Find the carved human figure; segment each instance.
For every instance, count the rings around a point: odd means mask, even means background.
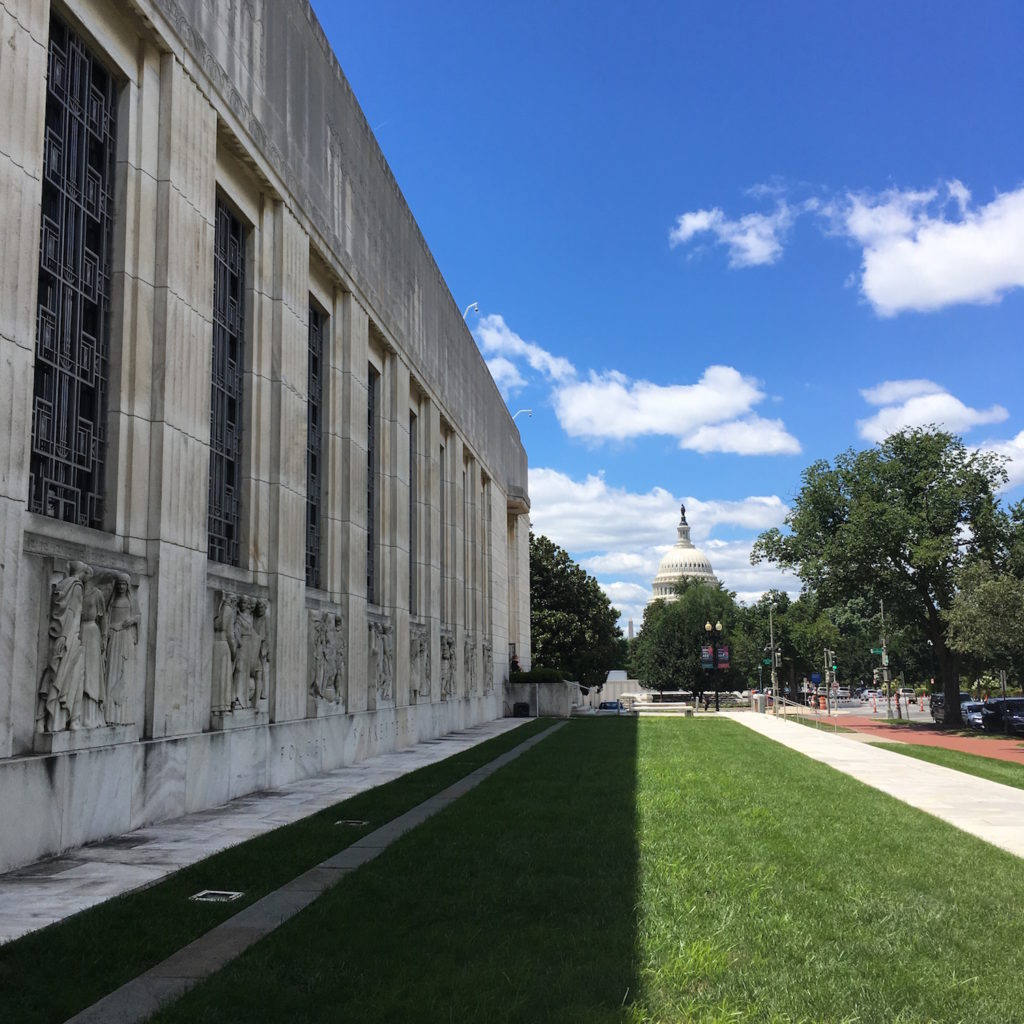
[[[429,678],[427,674],[429,651],[426,637],[422,630],[413,630],[410,635],[410,685],[417,693],[420,698],[429,697],[430,689]]]
[[[390,700],[392,696],[393,670],[393,634],[392,627],[386,623],[372,622],[369,629],[370,635],[370,651],[374,666],[374,681],[378,698],[382,700]]]
[[[493,653],[493,645],[490,640],[485,640],[482,646],[483,654],[483,690],[484,694],[489,694],[493,692],[493,678],[494,674]]]
[[[233,685],[232,710],[250,707],[253,702],[250,685],[254,672],[254,662],[258,662],[259,652],[259,638],[255,632],[253,620],[253,600],[247,596],[242,595],[237,598],[237,611],[234,624],[235,654],[233,668]]]
[[[68,574],[51,587],[48,634],[49,648],[48,659],[40,680],[37,728],[39,732],[55,732],[81,728],[81,697],[84,679],[84,656],[81,637],[81,625],[85,584],[92,578],[93,570],[85,562],[71,561],[68,567]]]
[[[216,713],[225,713],[231,711],[233,696],[233,675],[235,656],[235,622],[237,611],[237,600],[235,595],[224,593],[221,597],[220,603],[214,619],[213,655],[212,666],[212,710]]]
[[[441,679],[441,699],[449,699],[454,696],[456,667],[455,662],[455,640],[452,636],[441,635],[441,656],[442,660]]]
[[[333,671],[330,633],[327,613],[311,613],[311,647],[310,692],[314,697],[325,698]]]
[[[253,689],[253,703],[267,698],[267,689],[269,678],[270,650],[269,635],[268,606],[266,601],[259,599],[254,603],[253,626],[254,637],[253,648],[254,658],[252,668],[254,684]]]
[[[477,689],[476,682],[476,644],[474,639],[468,634],[464,637],[464,665],[466,688],[468,694],[475,694]]]
[[[346,666],[346,645],[344,633],[344,618],[340,615],[336,615],[333,621],[333,627],[330,632],[330,685],[333,690],[333,699],[337,702],[342,701],[344,693],[344,685]]]
[[[106,603],[103,593],[91,579],[85,583],[83,593],[80,632],[82,655],[80,714],[81,727],[88,729],[104,726],[106,722],[105,700],[106,694],[106,685],[104,655],[105,641],[105,617]]]
[[[134,692],[134,663],[140,617],[139,610],[130,586],[130,577],[124,573],[116,573],[105,611],[106,637],[105,649],[106,663],[106,723],[113,725],[130,724],[134,719],[132,711],[132,700]]]

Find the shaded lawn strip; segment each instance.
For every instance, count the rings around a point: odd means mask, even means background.
[[[45,929],[0,946],[0,1018],[7,1024],[39,1024],[62,1021],[122,985],[261,897],[551,725],[551,720],[539,719],[297,821],[220,852],[179,871],[151,887],[110,900]],[[187,897],[205,888],[242,890],[245,895],[233,903],[194,903]],[[366,820],[365,827],[347,827],[334,824],[341,819]],[[53,974],[59,963],[59,981]]]
[[[632,717],[575,720],[392,846],[204,984],[156,1017],[155,1021],[222,1022],[269,1020],[392,1022],[546,1021],[617,1022],[635,994],[635,756],[637,720]]]
[[[1006,761],[981,755],[931,746],[904,744],[892,744],[874,741],[871,745],[925,761],[947,767],[1009,786],[1024,789],[1024,764]]]
[[[447,1022],[451,1020],[677,1022],[729,1024],[989,1024],[1018,1019],[1024,1000],[1024,953],[1020,950],[1017,907],[1024,901],[1024,878],[1019,859],[726,720],[639,719],[638,792],[625,783],[633,753],[629,720],[577,721],[409,835],[156,1019],[164,1024],[265,1019]],[[990,970],[991,950],[999,949],[999,971]]]

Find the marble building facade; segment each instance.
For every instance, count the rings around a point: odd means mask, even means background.
[[[529,667],[527,460],[519,435],[307,0],[0,0],[0,74],[3,249],[0,253],[0,822],[0,870],[504,714],[509,656]]]

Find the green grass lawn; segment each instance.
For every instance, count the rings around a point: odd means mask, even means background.
[[[1003,784],[1024,789],[1024,764],[1010,762],[988,757],[924,745],[873,743],[872,745],[953,769]]]
[[[380,1022],[551,1021],[720,1024],[1008,1024],[1023,1017],[1024,963],[1018,928],[1024,881],[1020,860],[726,720],[607,718],[575,721],[414,831],[157,1018],[161,1023],[283,1020]]]
[[[857,732],[854,729],[836,724],[827,720],[823,720],[802,715],[787,715],[785,720],[829,732],[850,733]]]
[[[5,1024],[45,1024],[64,1020],[157,963],[225,919],[370,832],[552,724],[548,719],[526,724],[458,754],[349,799],[312,816],[216,854],[147,889],[103,903],[61,923],[0,947],[0,1020]],[[244,898],[231,904],[189,902],[189,895],[206,888],[243,890]],[[367,820],[362,828],[336,825],[339,819]]]

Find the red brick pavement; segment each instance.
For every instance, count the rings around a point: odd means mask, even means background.
[[[923,723],[906,726],[890,725],[868,717],[854,716],[829,717],[821,716],[821,720],[884,740],[939,747],[1017,763],[1024,764],[1024,742],[1020,738],[1006,739],[987,734],[981,735],[959,735],[946,732],[931,724]]]

